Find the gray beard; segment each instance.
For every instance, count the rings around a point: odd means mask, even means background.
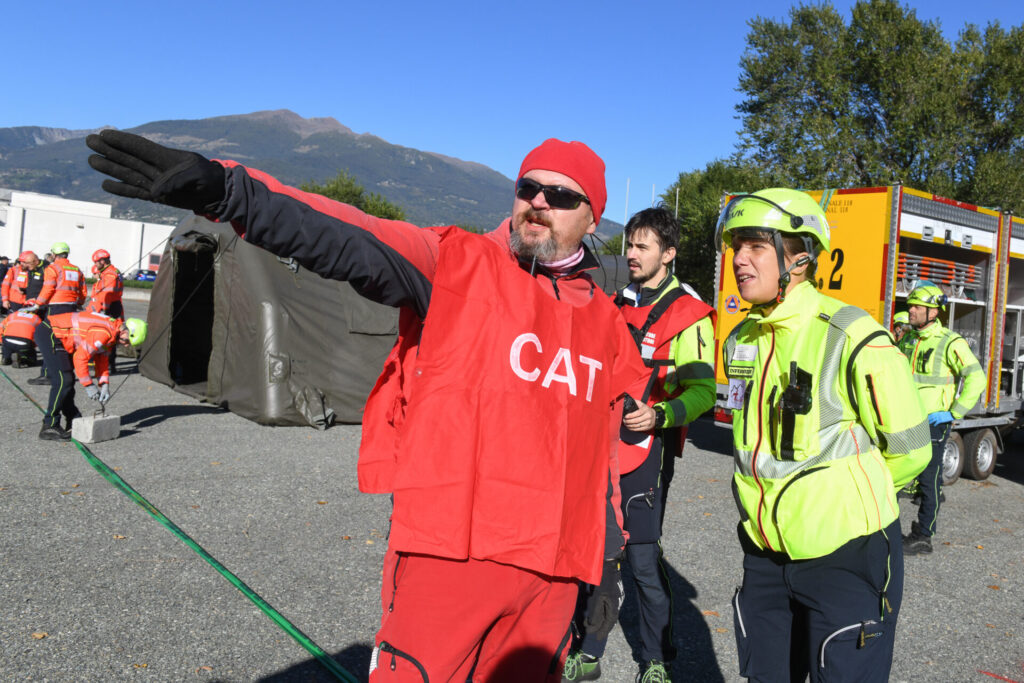
[[[522,258],[535,258],[539,261],[544,262],[551,262],[557,260],[557,247],[553,239],[549,238],[540,243],[532,244],[525,243],[521,235],[518,231],[512,230],[510,237],[510,242],[512,250],[516,255]]]

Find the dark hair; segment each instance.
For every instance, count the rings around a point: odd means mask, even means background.
[[[633,215],[626,224],[624,231],[624,238],[627,242],[631,236],[639,230],[649,229],[656,237],[663,252],[672,246],[672,248],[678,248],[680,229],[679,223],[671,211],[663,205],[658,206],[642,210]]]

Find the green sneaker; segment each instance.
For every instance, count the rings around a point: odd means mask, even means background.
[[[593,681],[599,679],[601,675],[600,660],[585,654],[580,651],[572,651],[567,657],[563,670],[562,683],[573,683],[579,681]]]
[[[665,664],[657,660],[653,660],[648,663],[646,668],[636,675],[636,683],[671,683]]]

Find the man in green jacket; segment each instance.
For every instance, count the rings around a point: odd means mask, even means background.
[[[715,404],[714,354],[714,310],[670,272],[679,239],[679,223],[666,207],[652,207],[636,213],[624,228],[631,283],[617,292],[615,300],[648,370],[645,394],[633,397],[637,406],[625,411],[618,450],[622,515],[629,538],[624,552],[636,589],[641,669],[636,678],[637,683],[671,683],[669,670],[677,652],[672,627],[673,602],[661,542],[663,521],[676,458],[681,458],[687,425]],[[600,664],[613,623],[600,619],[600,603],[589,588],[584,589],[574,622],[576,637],[565,667],[562,683],[597,680],[601,675]]]
[[[932,451],[929,463],[918,478],[920,500],[918,520],[912,523],[911,530],[903,539],[904,553],[912,555],[933,552],[931,538],[935,532],[941,497],[941,467],[946,443],[953,421],[962,418],[978,401],[986,386],[986,379],[978,360],[963,337],[945,327],[938,318],[940,309],[944,310],[947,297],[938,286],[929,283],[918,286],[910,294],[907,299],[909,320],[914,332],[901,339],[900,347],[909,359],[921,403],[928,415]]]
[[[716,240],[719,250],[732,249],[732,269],[741,298],[753,306],[723,345],[723,362],[729,382],[727,407],[733,410],[735,472],[732,485],[740,512],[739,539],[745,555],[743,584],[734,597],[734,619],[741,674],[753,681],[836,680],[856,671],[857,681],[887,681],[891,665],[896,623],[902,596],[903,568],[896,491],[920,472],[930,457],[927,426],[907,364],[887,333],[866,312],[819,293],[814,285],[818,254],[829,251],[830,235],[825,213],[806,193],[775,187],[732,199],[720,216]]]

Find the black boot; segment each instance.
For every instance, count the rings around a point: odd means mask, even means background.
[[[63,429],[58,425],[47,426],[45,424],[39,434],[39,438],[42,440],[65,441],[70,440],[71,436],[70,432]]]
[[[910,534],[903,536],[903,545],[904,555],[928,554],[933,552],[931,540],[931,536],[925,534],[919,524],[916,521],[912,523]]]

